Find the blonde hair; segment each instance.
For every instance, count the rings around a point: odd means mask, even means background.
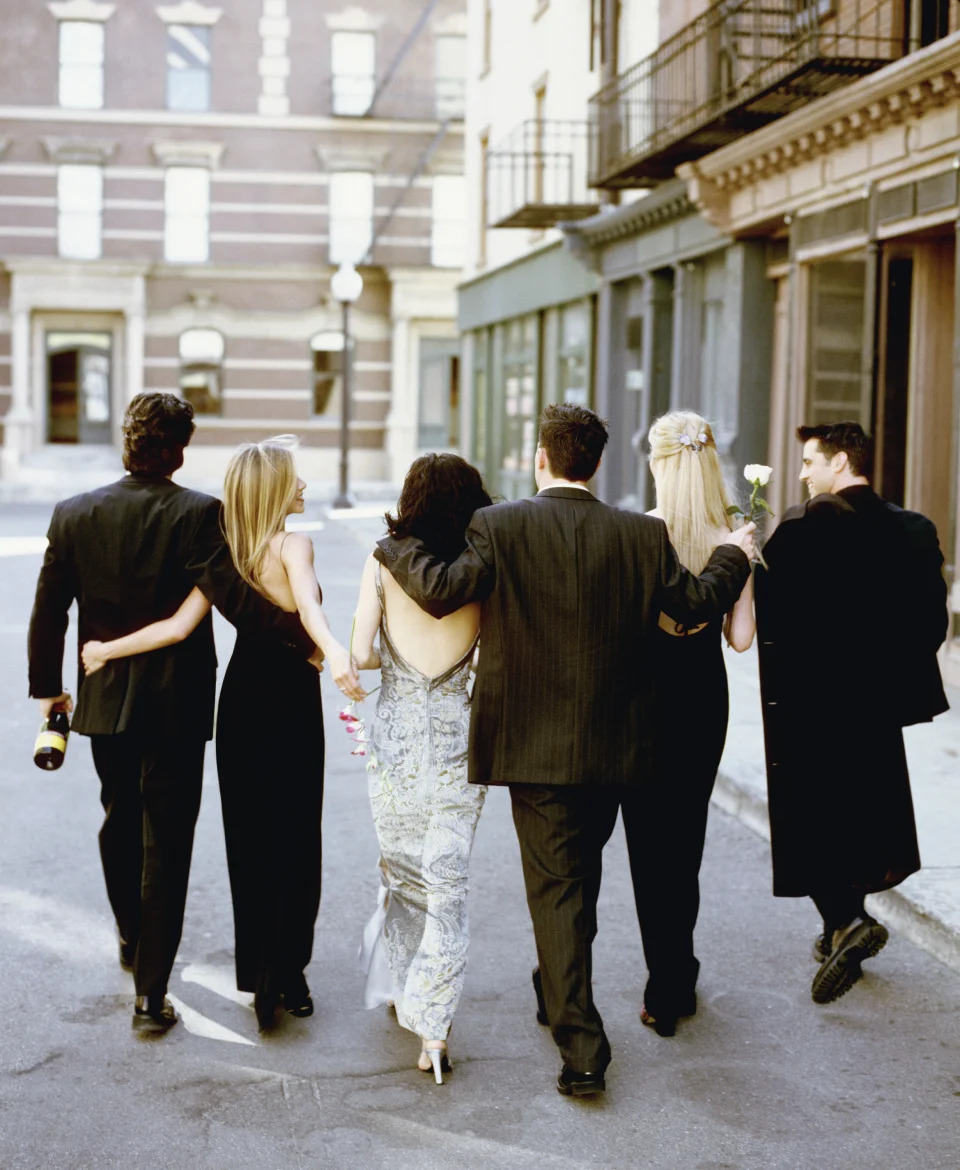
[[[718,531],[732,529],[732,519],[727,513],[730,502],[712,431],[706,420],[692,411],[676,411],[660,416],[649,430],[650,464],[656,487],[657,509],[666,524],[669,536],[682,564],[694,573],[700,573],[716,547]]]
[[[242,444],[230,459],[225,476],[223,499],[224,532],[236,569],[245,581],[262,592],[262,571],[270,540],[282,529],[297,491],[297,475],[294,460],[295,436],[280,435],[261,442]]]

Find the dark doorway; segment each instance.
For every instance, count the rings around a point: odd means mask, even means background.
[[[109,333],[51,332],[46,335],[48,395],[48,418],[47,441],[51,443],[109,443],[111,439],[111,337]]]
[[[882,345],[884,358],[875,424],[876,448],[873,480],[877,491],[892,502],[902,506],[904,502],[906,482],[907,420],[910,356],[913,261],[910,256],[890,257],[887,263],[883,300],[884,308]]]

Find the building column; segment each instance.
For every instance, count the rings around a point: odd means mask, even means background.
[[[692,264],[678,263],[673,266],[674,278],[672,294],[672,350],[671,357],[670,410],[682,409],[689,405],[686,399],[686,391],[690,358],[688,347],[690,328],[688,300]]]
[[[4,476],[13,475],[21,462],[23,456],[31,452],[35,446],[33,434],[35,419],[31,395],[30,367],[31,363],[31,314],[28,306],[14,302],[12,306],[11,357],[12,395],[10,408],[3,420],[4,436],[2,471]]]
[[[143,392],[144,385],[145,337],[145,314],[141,308],[129,309],[125,314],[124,354],[125,374],[125,384],[119,397],[123,408],[138,394]]]
[[[401,483],[417,451],[417,431],[419,420],[418,379],[411,367],[412,356],[411,319],[405,315],[392,320],[392,359],[391,405],[386,421],[387,473],[392,483]]]

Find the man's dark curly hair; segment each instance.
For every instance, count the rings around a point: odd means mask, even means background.
[[[873,451],[872,439],[864,431],[860,424],[849,420],[834,423],[797,427],[796,435],[803,444],[812,439],[817,440],[820,452],[828,459],[842,451],[847,455],[849,468],[854,476],[869,476],[871,468]]]
[[[587,482],[595,473],[608,438],[607,422],[586,407],[566,403],[545,405],[541,415],[539,429],[539,445],[545,451],[554,476],[576,482]]]
[[[195,430],[193,406],[173,393],[143,393],[134,397],[128,405],[122,424],[123,446],[123,465],[129,473],[161,477],[170,475],[183,464],[183,453]]]
[[[421,456],[413,462],[406,476],[394,516],[388,512],[385,517],[389,534],[397,538],[412,536],[421,539],[431,553],[448,562],[456,559],[466,546],[465,532],[474,511],[492,503],[478,470],[459,456],[446,453]]]

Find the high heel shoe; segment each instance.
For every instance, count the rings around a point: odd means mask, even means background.
[[[418,1067],[421,1071],[429,1073],[432,1069],[437,1085],[443,1085],[442,1073],[450,1073],[451,1067],[445,1041],[430,1041],[422,1039],[421,1055],[418,1059]],[[423,1062],[425,1058],[428,1062],[425,1066]]]

